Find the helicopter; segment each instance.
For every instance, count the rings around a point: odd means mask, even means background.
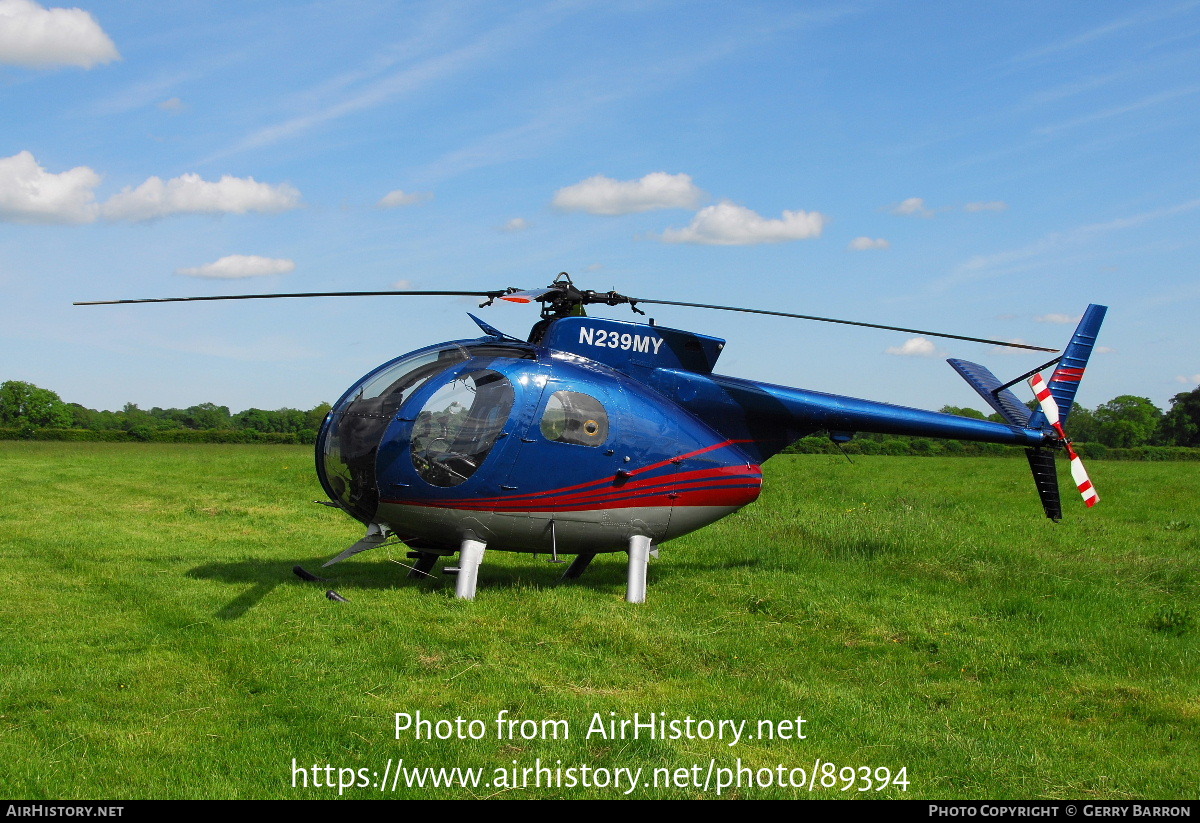
[[[756,500],[762,488],[762,463],[800,438],[823,430],[839,447],[862,431],[1024,446],[1045,515],[1056,522],[1063,517],[1054,454],[1065,448],[1076,485],[1089,508],[1099,499],[1064,429],[1107,307],[1090,304],[1062,355],[1006,383],[982,365],[958,359],[948,361],[1004,422],[996,422],[724,376],[713,372],[726,341],[715,337],[659,325],[587,316],[588,305],[620,306],[667,305],[742,312],[874,328],[1048,352],[1057,350],[1018,343],[784,312],[642,298],[580,289],[562,272],[545,288],[480,291],[396,291],[234,295],[85,302],[74,305],[343,296],[469,296],[521,304],[541,303],[541,315],[526,339],[510,336],[470,313],[484,336],[432,345],[390,360],[362,376],[331,408],[316,438],[316,472],[328,502],[366,527],[365,536],[324,564],[330,566],[369,549],[402,544],[408,551],[411,578],[429,577],[440,559],[458,554],[458,564],[442,570],[455,578],[455,597],[474,599],[480,566],[488,549],[573,557],[562,578],[577,580],[599,553],[628,553],[626,601],[645,602],[648,563],[660,544],[714,523]],[[1034,411],[1017,399],[1010,388],[1028,378],[1041,406]],[[294,573],[306,580],[327,580],[297,566]],[[1048,381],[1040,376],[1051,365],[1056,367]]]

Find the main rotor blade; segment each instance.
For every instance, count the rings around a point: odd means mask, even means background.
[[[888,330],[1009,347],[1056,353],[1057,349],[1041,347],[1024,344],[959,335],[878,324],[774,311],[705,304],[636,298],[629,298],[632,303],[641,303],[692,307],[776,316]]]
[[[93,301],[83,301],[72,303],[77,306],[232,300],[322,297],[400,296],[464,296],[508,299],[512,302],[546,302],[549,297],[563,292],[557,283],[543,289],[523,290],[515,289],[484,291],[419,291],[405,290],[256,294]],[[711,309],[801,319],[886,330],[1037,351],[1054,352],[1059,350],[1018,343],[878,324],[776,311],[717,305],[627,297],[613,292],[606,294],[589,293],[585,303],[600,302],[612,305],[628,302],[632,307],[639,303]]]
[[[562,289],[551,287],[528,290],[520,290],[502,294],[500,295],[499,299],[513,303],[526,304],[538,301],[542,301],[547,295],[561,293]]]
[[[391,296],[395,295],[406,296],[467,296],[495,298],[505,294],[503,290],[497,291],[362,291],[262,294],[228,295],[147,299],[135,299],[75,302],[75,306],[150,303],[181,302],[225,300],[322,297]]]

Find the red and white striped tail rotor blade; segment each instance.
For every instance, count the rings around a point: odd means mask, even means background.
[[[1061,422],[1057,402],[1039,373],[1030,379],[1029,383],[1049,424],[1055,429],[1062,438],[1070,459],[1070,466],[1072,477],[1087,507],[1093,507],[1099,500],[1099,496],[1091,482],[1079,456],[1072,447],[1064,432]]]
[[[1078,455],[1072,451],[1071,460],[1071,471],[1072,477],[1080,492],[1087,507],[1092,507],[1099,501],[1099,497],[1088,476]]]
[[[1031,387],[1048,422],[1052,426],[1057,426],[1060,420],[1059,411],[1056,401],[1040,374],[1036,374],[1028,381]]]

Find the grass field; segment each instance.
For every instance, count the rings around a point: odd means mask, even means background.
[[[404,578],[404,552],[380,548],[334,567],[335,584],[303,583],[290,573],[297,562],[312,569],[362,535],[360,527],[338,512],[309,502],[321,498],[307,447],[132,445],[0,442],[0,549],[5,581],[0,621],[0,798],[336,798],[340,778],[347,797],[621,797],[629,785],[582,786],[616,778],[615,769],[643,769],[632,797],[717,797],[716,782],[749,767],[720,797],[1099,798],[1195,798],[1200,792],[1200,515],[1195,464],[1091,463],[1103,502],[1090,512],[1065,491],[1068,517],[1057,526],[1043,518],[1024,460],[801,456],[773,458],[761,501],[706,530],[667,544],[650,568],[647,604],[624,604],[624,554],[601,557],[578,583],[555,585],[562,568],[525,556],[488,553],[475,602],[455,601],[451,577],[416,583]],[[644,719],[747,721],[741,739],[614,739],[586,734],[596,713],[603,720]],[[481,739],[419,740],[396,729],[396,714],[480,722]],[[396,760],[404,767],[482,768],[478,787],[405,788]],[[513,787],[539,760],[578,785]],[[504,710],[508,719],[538,721],[501,736],[494,720]],[[760,786],[766,767],[773,784],[804,781],[805,788]],[[760,719],[789,739],[761,739]],[[329,602],[323,586],[333,586],[351,602]]]

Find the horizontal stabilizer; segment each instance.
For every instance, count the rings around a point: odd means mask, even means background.
[[[1029,423],[1031,412],[1008,388],[998,392],[994,391],[1003,384],[991,371],[982,365],[959,359],[950,359],[946,361],[963,377],[992,408],[1011,424],[1024,427]]]

